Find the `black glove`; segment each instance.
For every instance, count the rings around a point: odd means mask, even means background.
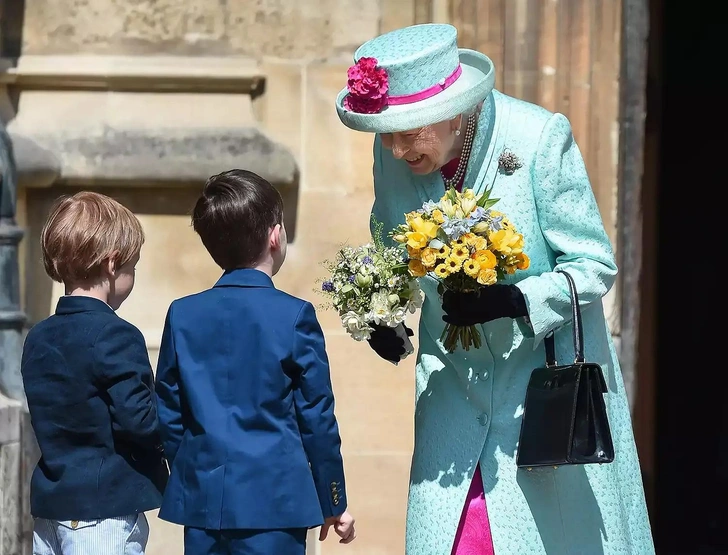
[[[442,318],[445,322],[458,326],[467,326],[489,322],[504,317],[511,318],[526,317],[528,313],[526,302],[522,292],[514,285],[495,284],[481,288],[479,292],[469,293],[464,293],[448,290],[444,291],[442,307],[445,313]]]
[[[383,359],[396,363],[400,361],[401,356],[405,354],[406,350],[404,346],[404,341],[396,334],[395,329],[390,327],[371,324],[374,329],[368,342],[371,348]],[[404,327],[408,337],[412,337],[415,333],[405,325]]]

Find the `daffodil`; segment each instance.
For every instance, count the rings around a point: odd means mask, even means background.
[[[417,249],[421,249],[427,246],[428,242],[428,238],[425,234],[418,232],[406,232],[407,244],[408,248]]]
[[[409,223],[410,227],[413,232],[420,233],[424,235],[429,239],[434,239],[437,235],[438,229],[438,225],[431,221],[424,220],[420,215],[416,217],[411,219]]]
[[[522,249],[523,241],[522,236],[511,229],[501,229],[489,235],[489,239],[496,250],[505,255],[515,254]]]

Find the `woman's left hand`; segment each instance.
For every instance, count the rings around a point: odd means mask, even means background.
[[[467,326],[489,322],[504,317],[511,318],[526,317],[528,313],[526,302],[522,293],[515,285],[499,284],[495,284],[481,288],[479,292],[468,293],[446,290],[444,294],[442,307],[445,313],[442,318],[446,323],[458,326]]]

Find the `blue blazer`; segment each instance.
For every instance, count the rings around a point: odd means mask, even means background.
[[[276,289],[270,277],[255,269],[242,269],[226,272],[212,289],[174,301],[167,312],[156,374],[156,392],[165,451],[172,471],[159,515],[162,519],[187,526],[211,529],[271,529],[315,527],[322,524],[324,518],[343,513],[347,505],[338,427],[334,412],[334,400],[323,334],[311,304]]]
[[[134,514],[159,507],[168,474],[162,455],[153,387],[153,376],[144,339],[139,330],[121,318],[104,302],[89,297],[65,296],[58,300],[55,314],[35,325],[27,335],[22,353],[21,371],[32,424],[42,454],[32,475],[30,498],[32,516],[58,520],[89,520]]]

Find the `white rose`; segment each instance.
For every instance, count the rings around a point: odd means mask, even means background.
[[[358,341],[368,340],[371,336],[371,332],[372,330],[360,316],[354,312],[351,311],[346,313],[341,317],[342,325],[353,338]]]

